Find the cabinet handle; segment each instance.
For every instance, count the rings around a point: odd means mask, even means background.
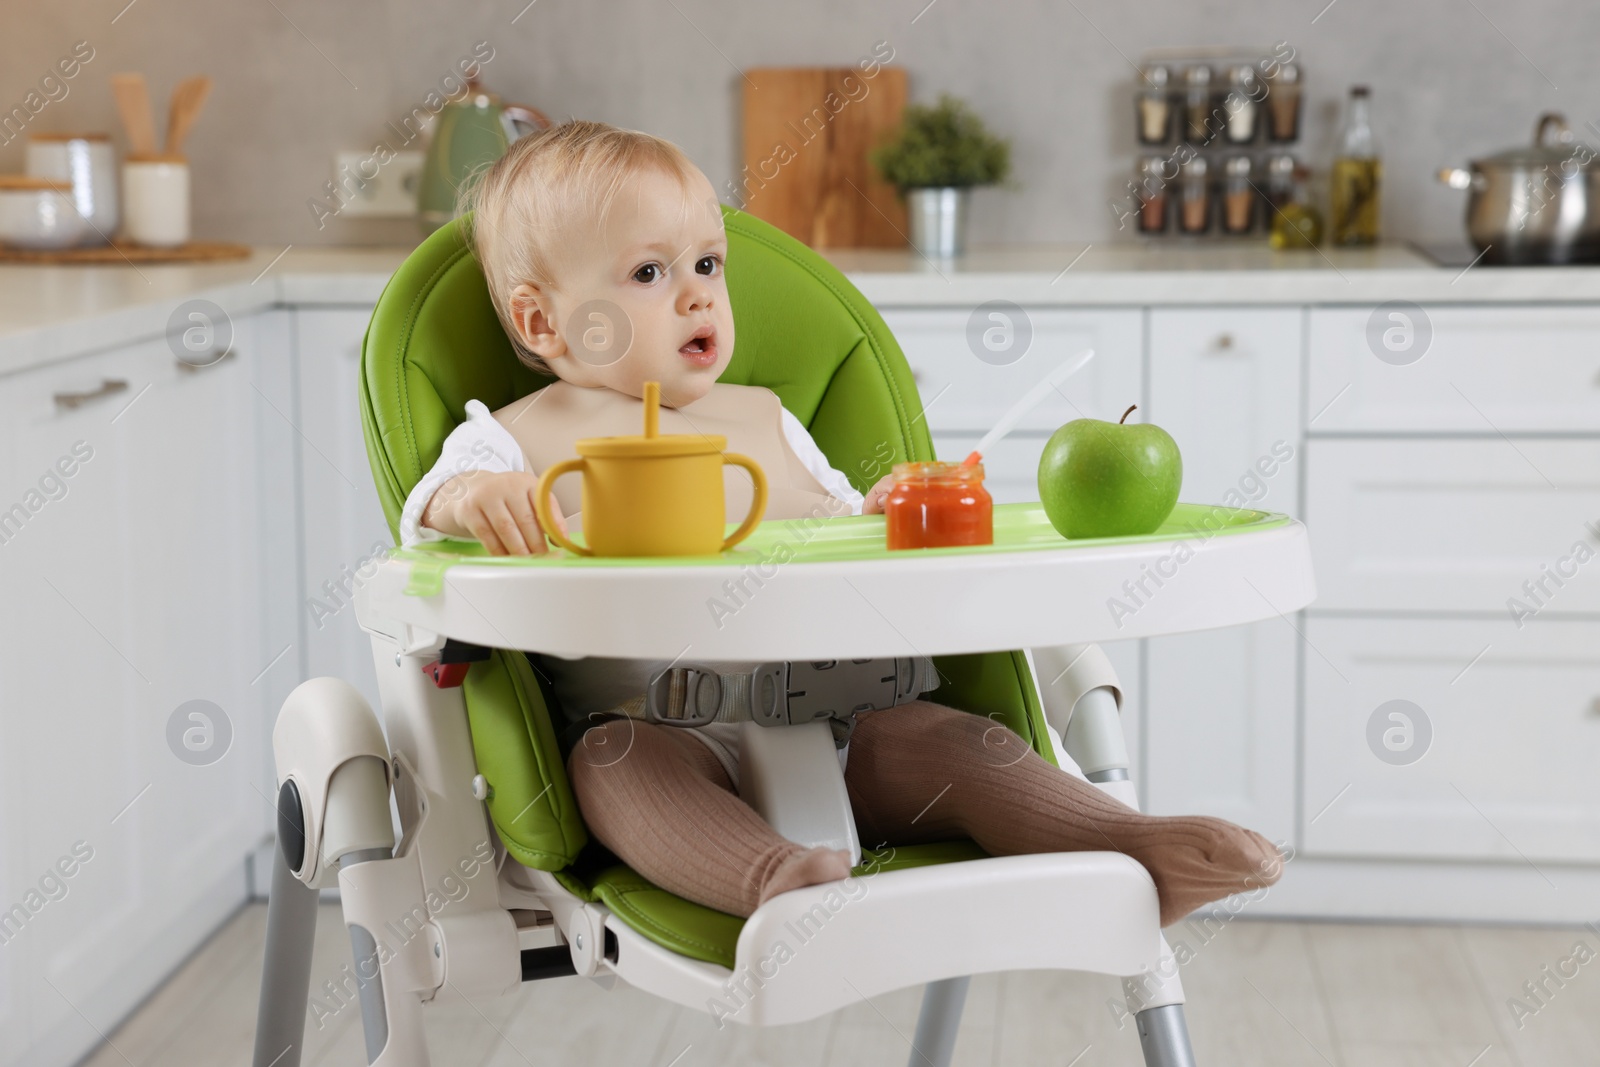
[[[1233,348],[1235,342],[1232,333],[1224,332],[1217,337],[1215,341],[1215,347],[1219,350],[1229,350]]]
[[[125,391],[129,388],[127,380],[105,378],[96,389],[76,392],[58,392],[52,395],[54,402],[59,407],[74,409],[88,402]]]
[[[206,369],[236,355],[236,349],[230,348],[220,352],[214,349],[206,361],[192,361],[179,357],[174,359],[179,370],[192,373]]]

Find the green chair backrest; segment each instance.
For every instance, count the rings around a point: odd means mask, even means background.
[[[721,381],[769,387],[807,428],[832,464],[864,491],[896,462],[933,459],[933,450],[908,364],[881,317],[849,281],[820,255],[767,223],[725,207],[728,242],[727,277],[737,336],[735,355]],[[458,220],[426,238],[392,277],[377,304],[363,347],[360,405],[369,458],[392,535],[398,536],[399,515],[409,491],[436,462],[446,436],[463,420],[466,401],[477,398],[494,411],[550,382],[520,363],[494,312],[484,278]],[[489,810],[512,856],[531,867],[558,871],[574,860],[587,838],[566,778],[549,713],[553,696],[520,653],[501,651],[470,669],[464,693],[479,767],[494,789]],[[1051,757],[1030,677],[1020,652],[940,658],[940,702],[991,715]]]

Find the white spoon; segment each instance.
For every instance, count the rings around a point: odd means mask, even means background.
[[[962,462],[961,466],[972,466],[980,461],[984,452],[1013,429],[1025,414],[1038,404],[1063,381],[1079,370],[1091,360],[1095,353],[1093,349],[1086,349],[1058,366],[1020,398],[1001,418]]]

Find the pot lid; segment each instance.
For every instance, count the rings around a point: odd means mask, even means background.
[[[726,436],[697,434],[659,434],[659,382],[645,382],[643,434],[639,435],[624,435],[581,439],[574,444],[580,456],[602,458],[659,458],[720,453],[726,446]]]
[[[1570,164],[1571,168],[1584,169],[1597,157],[1595,151],[1575,139],[1564,115],[1552,112],[1543,114],[1536,125],[1532,145],[1524,147],[1515,147],[1475,161],[1476,165],[1491,164],[1528,166],[1544,166]]]

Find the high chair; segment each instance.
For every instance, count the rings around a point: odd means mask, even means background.
[[[350,938],[368,1062],[393,1067],[427,1065],[423,1004],[447,983],[469,999],[506,993],[522,981],[579,975],[608,986],[617,979],[725,1022],[765,1026],[807,1020],[893,989],[927,985],[909,1062],[948,1066],[970,974],[1023,969],[1087,970],[1119,976],[1150,1067],[1192,1067],[1176,961],[1159,931],[1156,889],[1141,864],[1113,851],[988,858],[969,841],[861,848],[826,724],[746,725],[741,772],[752,802],[785,837],[849,848],[861,859],[851,880],[778,895],[745,920],[683,900],[649,883],[588,839],[564,770],[553,693],[524,653],[670,656],[703,624],[687,599],[722,561],[604,568],[604,561],[494,560],[457,545],[458,570],[426,552],[397,551],[357,593],[358,623],[372,637],[384,725],[353,687],[333,678],[310,679],[288,696],[275,727],[278,827],[254,1065],[296,1067],[304,1034],[317,889],[337,885]],[[919,640],[858,610],[822,627],[808,596],[852,573],[915,590],[950,582],[981,627],[945,612],[970,645],[930,644],[941,678],[934,700],[995,719],[1055,763],[1047,720],[1087,780],[1136,807],[1119,717],[1121,690],[1107,658],[1081,634],[1106,632],[1105,595],[1184,530],[1155,536],[1067,546],[1057,538],[1025,563],[996,549],[978,564],[934,550],[852,572],[848,562],[796,563],[752,601],[748,620],[696,650],[707,658],[806,660],[831,655],[904,655]],[[842,275],[811,250],[759,220],[727,210],[728,284],[739,340],[723,381],[769,386],[808,428],[833,464],[864,490],[895,462],[934,458],[910,369],[879,315]],[[364,344],[360,404],[370,460],[392,533],[408,490],[430,469],[470,397],[496,409],[547,384],[515,358],[458,223],[431,235],[394,275],[378,304]],[[1241,623],[1305,605],[1313,595],[1303,526],[1281,516],[1236,511],[1174,582],[1119,637]],[[850,537],[882,540],[881,518],[830,519],[814,552],[850,559]],[[570,610],[575,583],[596,590],[589,611]],[[1006,523],[1038,522],[1027,509],[1007,512]],[[761,531],[739,550],[757,559]]]

